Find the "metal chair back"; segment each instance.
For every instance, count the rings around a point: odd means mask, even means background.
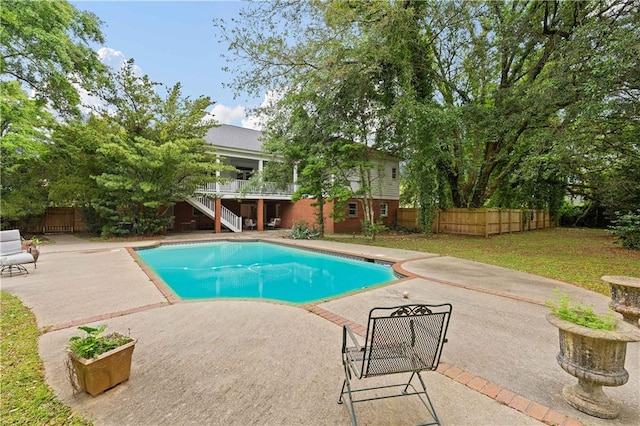
[[[367,340],[364,348],[365,352],[360,377],[375,376],[406,372],[416,372],[436,369],[439,362],[447,330],[452,308],[451,304],[431,305],[407,305],[389,308],[375,308],[370,311],[367,332]]]

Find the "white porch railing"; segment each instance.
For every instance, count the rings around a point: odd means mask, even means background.
[[[215,220],[215,200],[205,196],[197,195],[186,200],[193,206],[197,208],[210,218]],[[242,232],[242,217],[235,215],[231,210],[221,205],[220,220],[222,224],[234,232]]]
[[[221,222],[225,224],[229,228],[236,232],[242,232],[242,217],[235,215],[232,211],[225,207],[221,205]]]
[[[250,182],[246,180],[233,180],[221,183],[208,183],[205,185],[198,188],[196,192],[205,193],[209,193],[232,194],[239,195],[243,193],[243,187]],[[253,186],[245,192],[246,194],[273,195],[286,196],[290,196],[295,192],[294,185],[290,184],[284,189],[278,187],[275,183],[270,182],[266,182],[259,186]]]

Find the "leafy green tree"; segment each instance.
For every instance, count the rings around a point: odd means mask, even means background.
[[[53,136],[56,143],[52,149],[51,162],[52,168],[63,172],[52,186],[51,192],[61,202],[80,204],[89,202],[104,224],[102,234],[126,233],[130,230],[122,228],[122,223],[131,223],[136,233],[154,234],[161,231],[170,221],[169,209],[176,203],[194,194],[198,186],[215,180],[217,171],[227,170],[228,166],[220,165],[203,139],[206,131],[215,124],[205,119],[206,108],[212,104],[208,96],[192,100],[182,96],[179,84],[174,85],[164,98],[156,93],[157,85],[146,76],[135,75],[132,59],[114,76],[112,85],[101,92],[101,97],[105,102],[96,116],[64,126]]]
[[[3,0],[0,4],[0,71],[4,79],[9,79],[17,81],[33,90],[38,98],[50,102],[55,109],[62,113],[78,112],[77,107],[80,100],[78,89],[83,88],[91,93],[103,77],[107,69],[99,60],[91,44],[104,42],[100,28],[101,22],[96,16],[88,12],[80,11],[68,2],[63,0],[41,1],[13,0]]]
[[[631,67],[638,63],[636,38],[628,33],[637,34],[638,4],[631,1],[597,2],[446,2],[438,3],[432,15],[431,28],[437,36],[433,45],[438,82],[437,97],[445,107],[459,112],[459,121],[454,136],[444,145],[453,155],[437,169],[446,176],[453,204],[460,207],[479,207],[484,205],[542,207],[558,207],[569,177],[578,170],[567,160],[569,152],[581,156],[587,151],[577,149],[575,135],[571,129],[584,120],[590,121],[595,118],[594,111],[603,107],[629,83]],[[587,138],[593,140],[603,133],[590,132]],[[600,155],[595,161],[604,161]]]
[[[349,194],[360,201],[365,217],[363,227],[374,236],[376,228],[373,199],[380,186],[381,170],[377,165],[381,159],[380,153],[399,153],[398,138],[392,144],[389,140],[393,133],[387,127],[394,125],[392,117],[400,115],[401,108],[394,101],[396,94],[411,92],[423,97],[430,97],[429,68],[422,61],[429,56],[421,18],[426,11],[423,2],[390,3],[329,1],[325,3],[280,1],[258,6],[257,10],[246,10],[241,26],[228,33],[226,25],[220,25],[221,35],[237,54],[236,60],[248,63],[245,71],[237,74],[235,84],[239,90],[282,89],[285,93],[281,102],[263,111],[270,119],[267,124],[276,130],[267,132],[271,137],[289,138],[287,146],[295,145],[300,148],[283,149],[313,158],[302,163],[304,172],[299,174],[300,183],[321,204],[330,192],[343,188],[336,197],[343,199]],[[421,43],[409,43],[417,36]],[[284,18],[286,25],[277,24]],[[264,28],[271,30],[266,35]],[[325,161],[333,166],[326,167]]]
[[[315,200],[312,205],[316,208],[316,215],[320,236],[324,236],[325,222],[325,203],[334,202],[332,216],[339,221],[344,217],[343,210],[347,199],[354,195],[349,188],[349,181],[343,169],[344,157],[340,155],[340,150],[344,148],[345,141],[336,137],[329,122],[323,121],[327,116],[323,114],[317,114],[300,106],[301,103],[321,108],[326,99],[315,94],[291,93],[279,101],[278,116],[272,116],[267,128],[264,150],[278,157],[275,161],[268,162],[265,171],[266,179],[284,184],[291,182],[293,176],[291,170],[296,169],[298,174],[296,182],[298,187],[292,198],[293,202],[309,196]]]
[[[497,1],[487,2],[451,1],[356,2],[339,0],[323,2],[290,2],[284,0],[260,4],[248,10],[231,26],[219,25],[222,39],[228,41],[235,60],[248,67],[235,75],[234,88],[256,92],[265,88],[286,93],[317,93],[333,102],[333,108],[316,108],[312,99],[301,100],[300,107],[326,115],[342,137],[405,158],[403,198],[423,207],[425,230],[435,207],[516,207],[559,208],[569,181],[585,185],[590,196],[603,202],[599,181],[615,182],[611,175],[631,181],[634,173],[619,173],[636,162],[623,154],[631,150],[636,159],[637,131],[639,4],[632,0],[565,2],[546,1],[532,2]]]
[[[15,224],[32,216],[44,213],[48,202],[47,197],[45,168],[42,159],[49,149],[49,129],[52,125],[53,118],[44,107],[44,103],[38,100],[30,99],[17,81],[0,81],[0,213],[3,224]]]

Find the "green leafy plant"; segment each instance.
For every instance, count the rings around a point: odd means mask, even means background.
[[[85,326],[78,327],[78,329],[85,331],[87,334],[83,336],[72,336],[69,340],[69,348],[76,356],[88,359],[97,357],[102,354],[134,340],[130,336],[126,336],[119,333],[115,332],[101,336],[107,326],[102,325],[96,328]]]
[[[640,208],[635,212],[629,212],[625,214],[616,213],[616,219],[612,221],[613,225],[610,227],[614,236],[614,243],[620,244],[627,249],[634,250],[640,249]]]
[[[612,314],[603,315],[599,315],[594,312],[592,307],[573,302],[570,295],[559,291],[555,291],[556,297],[556,301],[547,301],[546,304],[550,307],[553,314],[563,320],[592,329],[605,330],[610,331],[615,329],[616,319]]]
[[[388,228],[380,221],[373,223],[368,220],[364,220],[362,223],[362,230],[364,235],[369,238],[373,240],[377,234],[381,233]]]
[[[294,239],[315,239],[320,237],[320,232],[314,227],[310,229],[306,222],[301,221],[295,223],[292,229],[291,238]]]

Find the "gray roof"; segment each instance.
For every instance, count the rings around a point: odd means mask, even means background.
[[[232,148],[260,152],[262,151],[260,138],[262,134],[262,132],[256,130],[244,128],[236,126],[223,124],[218,127],[211,128],[207,133],[204,138],[207,143],[214,146]]]

